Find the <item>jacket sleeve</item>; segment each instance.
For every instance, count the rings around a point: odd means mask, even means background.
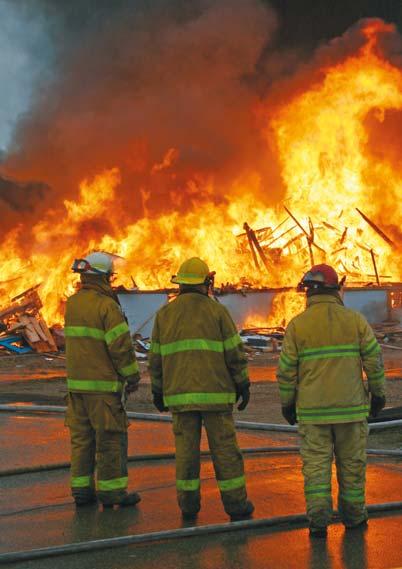
[[[152,393],[163,394],[163,377],[162,360],[160,344],[159,322],[158,313],[155,318],[152,334],[152,338],[150,350],[149,355],[149,368],[151,379],[151,383]]]
[[[138,383],[140,379],[139,368],[136,360],[134,347],[132,341],[130,331],[126,319],[119,306],[116,302],[112,301],[105,308],[103,319],[105,334],[105,340],[111,360],[116,371],[123,379],[129,378],[130,383]]]
[[[277,378],[279,386],[280,396],[282,406],[288,406],[296,402],[296,398],[298,375],[298,353],[295,338],[295,334],[294,325],[291,320],[288,326],[285,333],[282,349],[278,364],[277,373]]]
[[[237,386],[242,385],[249,384],[248,363],[243,343],[235,325],[227,309],[222,306],[222,311],[220,321],[220,325],[223,343],[225,362],[233,381]]]
[[[375,337],[372,329],[364,317],[359,314],[359,328],[360,350],[360,354],[363,368],[367,376],[369,388],[369,391],[376,396],[385,396],[385,376],[381,349]]]

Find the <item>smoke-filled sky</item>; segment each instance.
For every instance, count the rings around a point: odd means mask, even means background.
[[[211,175],[223,194],[229,181],[248,175],[250,162],[258,171],[265,188],[280,187],[279,174],[264,141],[256,133],[254,114],[262,95],[280,78],[291,76],[301,63],[310,59],[312,45],[332,33],[340,34],[361,16],[376,15],[399,18],[400,1],[376,2],[372,0],[330,3],[332,8],[324,10],[321,0],[178,0],[12,0],[0,0],[0,152],[5,158],[0,173],[0,202],[2,206],[2,222],[10,226],[34,213],[38,220],[42,212],[60,203],[65,196],[76,197],[79,181],[104,169],[118,166],[122,173],[121,193],[126,220],[135,218],[146,207],[166,206],[188,199],[219,199],[219,195],[202,195],[209,190],[207,182]],[[163,163],[167,156],[174,164],[174,176],[169,167],[154,168],[155,164]],[[150,204],[143,204],[144,196],[151,195]],[[13,193],[11,179],[19,180]],[[266,202],[272,198],[267,189]]]
[[[0,0],[0,74],[2,87],[0,91],[0,157],[9,147],[19,116],[29,111],[32,101],[43,83],[49,79],[49,74],[55,72],[54,63],[55,58],[65,53],[94,33],[104,31],[104,26],[110,27],[125,13],[146,13],[148,5],[154,5],[154,15],[171,12],[184,20],[192,16],[204,7],[215,2],[184,1],[166,2],[158,0],[151,3],[133,0],[73,0],[56,2],[52,0]],[[318,0],[270,0],[270,5],[275,9],[281,23],[278,33],[279,41],[290,45],[305,46],[340,34],[359,18],[370,16],[380,17],[402,25],[402,5],[400,0],[357,0],[353,2],[341,0],[329,3]],[[239,4],[233,2],[233,11],[238,10]],[[269,2],[261,0],[261,5]]]
[[[29,111],[33,95],[40,82],[46,80],[51,66],[52,56],[52,43],[43,17],[32,11],[22,2],[10,2],[6,0],[0,0],[0,76],[1,80],[0,99],[0,152],[5,151],[10,144],[17,121],[21,114]]]

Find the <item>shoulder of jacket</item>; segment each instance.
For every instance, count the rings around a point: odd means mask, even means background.
[[[304,310],[304,311],[298,314],[292,318],[289,322],[287,326],[286,331],[291,330],[293,330],[296,325],[306,319],[306,316],[308,319],[307,310]]]
[[[100,309],[105,311],[105,312],[118,310],[118,311],[122,313],[122,311],[121,307],[114,299],[109,296],[98,293],[94,291],[97,296],[98,302],[99,300],[99,305]]]
[[[349,308],[344,307],[351,319],[353,318],[356,321],[365,326],[366,324],[367,326],[368,322],[365,316],[360,312],[356,310]]]
[[[223,314],[227,316],[230,316],[230,313],[228,308],[224,305],[216,300],[210,299],[210,301],[213,305],[213,309],[215,309],[218,313]]]

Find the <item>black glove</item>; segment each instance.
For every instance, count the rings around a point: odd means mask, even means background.
[[[125,384],[125,396],[127,397],[132,393],[133,393],[138,390],[138,386],[140,381],[140,374],[138,373],[131,376],[124,378]]]
[[[286,406],[282,406],[282,414],[285,419],[290,425],[294,425],[297,421],[296,410],[296,406],[294,402],[293,404]]]
[[[248,383],[240,385],[236,385],[236,402],[238,402],[240,398],[241,399],[241,403],[239,404],[237,408],[239,411],[243,411],[247,406],[249,402],[250,398],[250,390],[249,383]]]
[[[159,393],[153,393],[153,403],[154,405],[160,413],[165,412],[169,410],[164,404],[163,398],[163,394]]]
[[[374,418],[375,417],[377,416],[380,411],[384,408],[386,401],[385,397],[383,396],[378,396],[372,395],[371,397],[370,416]]]

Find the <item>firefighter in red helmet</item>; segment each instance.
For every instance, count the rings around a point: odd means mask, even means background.
[[[338,508],[346,528],[361,527],[367,525],[367,512],[365,504],[365,486],[367,423],[368,415],[376,416],[385,404],[385,382],[381,351],[371,328],[362,314],[345,307],[339,293],[343,281],[339,284],[337,272],[330,265],[323,264],[312,267],[303,277],[299,285],[299,290],[305,290],[307,298],[306,310],[291,320],[287,328],[277,372],[283,415],[290,424],[298,422],[301,439],[301,454],[303,462],[304,488],[311,536],[325,537],[332,515],[331,473],[333,454],[336,459],[338,486]],[[367,375],[368,385],[363,382],[362,368]]]

